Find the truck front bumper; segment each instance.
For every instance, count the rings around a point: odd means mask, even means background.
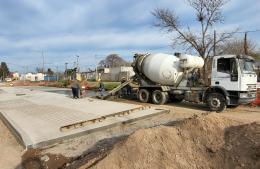
[[[240,92],[239,104],[248,104],[253,102],[256,98],[256,91],[253,92],[241,93]]]

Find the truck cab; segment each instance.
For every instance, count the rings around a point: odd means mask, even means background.
[[[256,92],[257,74],[255,73],[253,68],[254,60],[252,57],[243,55],[224,55],[220,56],[214,56],[212,62],[211,83],[211,88],[219,89],[223,94],[226,98],[226,105],[236,106],[240,104],[247,104],[252,102],[256,97]]]

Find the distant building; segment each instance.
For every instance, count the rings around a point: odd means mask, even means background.
[[[127,66],[122,66],[118,67],[115,67],[110,69],[111,77],[111,81],[121,81],[122,78],[131,79],[129,78],[135,75],[135,74],[133,70],[133,67]]]
[[[28,73],[24,75],[21,75],[20,80],[35,81],[44,81],[44,76],[46,76],[42,73],[34,73],[36,74],[32,73]]]
[[[11,82],[12,80],[13,79],[8,77],[4,79],[6,82]]]
[[[83,77],[84,78],[88,80],[96,80],[101,78],[101,79],[106,81],[110,81],[110,69],[108,68],[98,67],[97,71],[95,70],[90,70],[86,72],[81,72],[81,74]]]
[[[82,75],[84,79],[89,80],[95,80],[96,76],[96,71],[92,70],[85,72],[81,72],[81,76]]]
[[[104,81],[121,81],[122,78],[124,78],[128,79],[134,75],[135,74],[132,67],[125,66],[121,66],[119,67],[107,68],[99,67],[96,72],[96,70],[91,70],[87,72],[82,72],[82,76],[87,80],[96,80],[101,79]]]
[[[20,76],[18,72],[13,72],[11,73],[10,74],[10,78],[13,80],[19,80]]]

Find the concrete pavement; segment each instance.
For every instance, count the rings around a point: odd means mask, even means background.
[[[63,95],[35,90],[22,89],[22,88],[7,87],[7,88],[0,88],[0,116],[16,137],[26,148],[33,148],[46,146],[63,140],[67,138],[70,138],[90,133],[124,123],[145,118],[159,114],[169,112],[163,109],[158,109],[137,105],[113,102],[109,101],[99,100],[91,98],[77,99],[75,100]]]

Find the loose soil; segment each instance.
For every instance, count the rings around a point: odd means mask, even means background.
[[[142,169],[161,169],[166,168],[177,169],[198,168],[231,169],[235,168],[256,169],[260,168],[260,123],[252,123],[246,124],[223,117],[221,117],[217,114],[211,114],[205,116],[195,117],[183,121],[173,125],[144,129],[137,131],[125,140],[115,145],[113,149],[104,159],[91,168],[101,169]]]
[[[18,144],[18,143],[11,133],[2,121],[0,119],[0,153],[1,151],[0,160],[0,168],[3,169],[10,169],[18,167],[20,164],[21,158],[23,151],[23,147]]]
[[[65,141],[59,144],[39,150],[29,150],[25,151],[16,141],[4,124],[0,121],[0,148],[1,152],[0,161],[0,169],[26,168],[30,169],[39,168],[69,168],[73,169],[78,168],[82,169],[89,168],[106,168],[110,169],[125,168],[159,168],[216,168],[260,168],[260,130],[259,126],[260,122],[260,108],[240,107],[233,109],[228,109],[223,113],[217,114],[208,112],[208,109],[201,105],[181,103],[179,104],[170,104],[158,106],[158,107],[170,109],[170,113],[161,115],[130,124],[109,129],[99,132]],[[137,104],[142,104],[138,102],[126,100],[117,100],[115,101]],[[124,136],[119,136],[119,133],[124,133]],[[118,136],[111,138],[111,135],[118,135]]]

